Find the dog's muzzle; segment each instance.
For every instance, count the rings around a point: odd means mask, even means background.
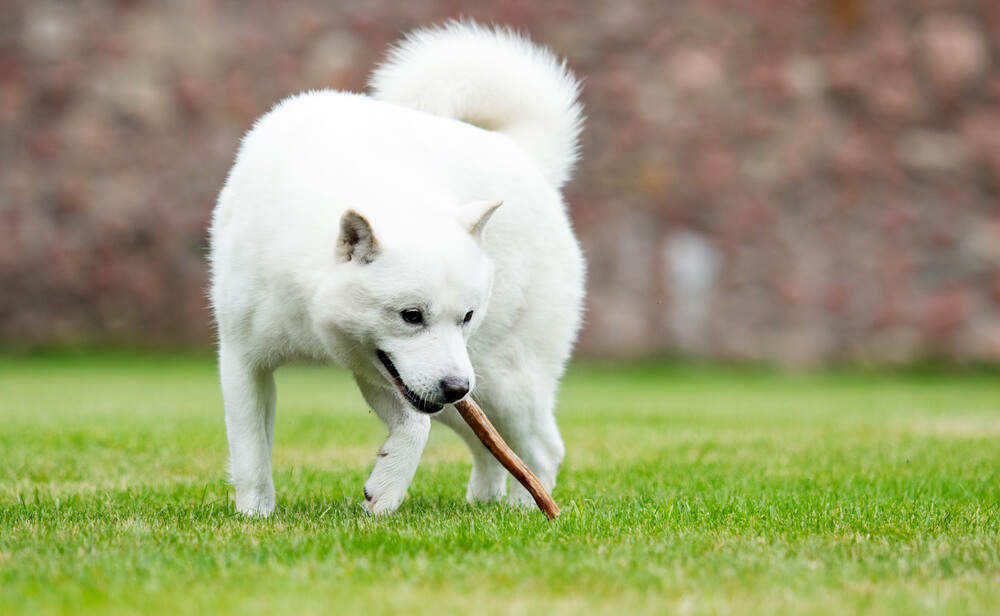
[[[387,354],[383,351],[379,349],[377,352],[377,356],[391,377],[394,384],[406,400],[418,411],[429,414],[437,413],[443,409],[443,405],[427,401],[421,398],[406,386],[396,368]]]

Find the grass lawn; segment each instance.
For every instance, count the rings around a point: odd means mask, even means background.
[[[212,360],[177,356],[59,356],[0,359],[0,612],[32,614],[75,612],[171,614],[235,612],[242,614],[611,614],[726,613],[795,614],[998,613],[1000,602],[1000,374],[875,374],[848,372],[796,376],[759,371],[682,366],[574,367],[566,379],[558,416],[569,453],[554,495],[564,513],[551,523],[538,511],[513,510],[498,505],[471,507],[462,502],[470,461],[461,441],[436,425],[408,498],[394,518],[369,519],[361,510],[362,486],[385,429],[366,409],[349,376],[335,369],[287,368],[278,373],[279,400],[274,460],[279,509],[269,521],[236,517],[224,475],[226,447],[220,397]]]

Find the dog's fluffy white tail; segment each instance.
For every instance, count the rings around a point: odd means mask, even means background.
[[[558,188],[568,180],[578,156],[578,139],[583,120],[582,107],[578,100],[580,85],[571,72],[548,50],[507,29],[491,29],[469,22],[452,22],[443,27],[419,30],[410,34],[392,49],[387,60],[375,70],[369,82],[375,98],[435,115],[449,117],[508,135],[532,157],[552,184]]]

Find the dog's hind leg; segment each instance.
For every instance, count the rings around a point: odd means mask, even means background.
[[[387,428],[389,435],[377,454],[374,466],[364,488],[365,499],[364,506],[369,513],[377,515],[393,513],[402,502],[411,483],[427,440],[431,422],[428,416],[405,407],[394,391],[383,386],[372,385],[356,377],[362,395]]]
[[[248,515],[270,516],[275,506],[275,492],[273,482],[271,464],[276,397],[276,391],[273,378],[273,370],[256,367],[241,354],[223,344],[220,348],[220,372],[224,401],[227,434],[230,450],[230,472],[236,495],[236,507],[239,512]]]
[[[467,489],[466,499],[469,503],[482,502],[490,502],[502,499],[506,494],[508,473],[505,469],[482,443],[453,407],[449,406],[433,418],[453,429],[466,443],[473,457],[473,465]]]

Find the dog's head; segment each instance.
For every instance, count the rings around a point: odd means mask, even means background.
[[[339,270],[334,287],[321,295],[320,333],[329,352],[341,363],[369,382],[392,387],[406,404],[423,413],[433,413],[463,398],[475,385],[475,375],[465,345],[485,315],[493,280],[493,265],[482,246],[483,228],[501,201],[474,203],[443,214],[438,220],[406,219],[372,221],[350,209],[341,218],[336,255]]]

